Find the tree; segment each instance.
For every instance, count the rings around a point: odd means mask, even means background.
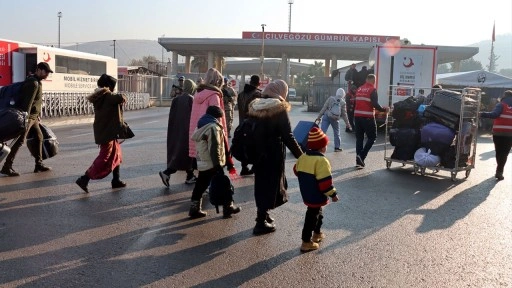
[[[191,62],[192,67],[200,73],[206,73],[208,69],[208,61],[206,56],[194,56],[194,58]]]
[[[494,72],[495,74],[498,70],[497,69],[498,66],[497,61],[500,57],[501,56],[497,56],[494,52],[494,50],[492,47],[491,52],[491,54],[489,58],[488,58],[490,62],[489,61],[489,65],[486,65],[487,68],[489,72]]]
[[[437,73],[439,74],[446,73],[450,73],[451,71],[450,67],[446,63],[444,64],[438,65]]]
[[[454,66],[453,62],[450,69],[451,71],[452,72],[462,72],[478,70],[483,70],[483,68],[482,63],[473,59],[473,57],[470,58],[465,60],[463,60],[461,61],[460,66],[460,71],[455,71]]]
[[[149,63],[154,63],[159,62],[156,58],[155,56],[143,56],[143,58],[141,59],[134,59],[130,60],[129,64],[127,65],[132,66],[137,66],[148,67]]]

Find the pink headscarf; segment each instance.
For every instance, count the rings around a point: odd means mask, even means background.
[[[278,79],[268,84],[264,89],[261,94],[264,96],[268,96],[272,98],[278,98],[283,101],[286,99],[288,92],[288,86],[286,82],[280,79]]]

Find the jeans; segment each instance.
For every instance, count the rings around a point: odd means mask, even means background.
[[[322,116],[321,129],[324,133],[328,133],[327,132],[329,125],[331,125],[333,129],[334,137],[334,145],[335,149],[340,148],[341,138],[340,140],[339,124],[339,120],[335,120],[327,116],[327,112]]]
[[[364,160],[367,156],[368,153],[376,140],[377,133],[377,129],[376,122],[374,118],[359,117],[355,117],[354,120],[355,124],[356,140],[356,154],[360,156]],[[363,147],[364,137],[366,133],[367,138],[366,142]]]

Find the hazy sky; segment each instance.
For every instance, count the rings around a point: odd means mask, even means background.
[[[60,25],[62,46],[98,40],[129,39],[146,39],[155,40],[165,34],[165,37],[217,38],[242,38],[242,31],[261,31],[261,24],[266,24],[265,31],[280,32],[288,32],[288,23],[289,7],[288,0],[225,0],[221,1],[199,0],[66,0],[31,0],[17,1],[5,0],[1,3],[2,15],[0,19],[0,38],[40,44],[57,44],[59,27],[57,14],[60,10],[62,14]],[[512,0],[463,1],[459,0],[431,0],[427,1],[391,0],[344,1],[340,0],[295,0],[292,9],[291,32],[300,32],[379,35],[399,36],[408,39],[414,44],[445,45],[462,46],[472,44],[484,40],[490,40],[494,21],[496,25],[496,35],[512,33]]]

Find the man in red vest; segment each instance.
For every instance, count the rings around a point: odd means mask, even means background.
[[[496,157],[497,166],[495,176],[495,178],[499,181],[504,179],[503,173],[509,152],[510,153],[512,146],[512,90],[506,90],[500,102],[496,104],[494,110],[490,112],[480,112],[480,117],[495,119],[493,125],[492,131]]]
[[[369,151],[375,142],[377,134],[377,127],[374,115],[374,108],[382,112],[389,112],[389,108],[380,106],[378,99],[377,91],[374,86],[376,78],[375,74],[368,74],[365,83],[357,89],[356,94],[354,116],[354,120],[356,136],[356,168],[361,169],[365,167],[364,161]],[[367,137],[367,140],[363,147],[365,133]]]

